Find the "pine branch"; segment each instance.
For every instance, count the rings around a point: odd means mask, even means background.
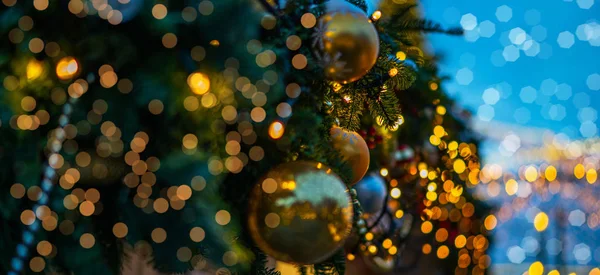
[[[338,274],[345,274],[346,266],[346,261],[345,253],[343,249],[340,249],[337,254],[334,255],[332,259],[333,264]]]
[[[452,35],[459,35],[463,34],[462,28],[456,28],[458,27],[446,29],[442,27],[439,23],[426,19],[412,19],[408,20],[405,20],[391,24],[400,30],[400,32],[414,32],[441,33]]]
[[[416,80],[416,72],[411,68],[407,66],[401,66],[397,68],[398,72],[396,76],[392,77],[385,83],[390,89],[395,90],[405,90],[411,87]]]
[[[384,91],[379,93],[373,97],[368,98],[369,109],[372,117],[381,120],[382,124],[388,128],[392,128],[396,125],[400,115],[400,110],[398,100],[393,92],[389,91]]]
[[[256,256],[255,260],[252,264],[251,270],[251,274],[264,275],[281,275],[281,273],[274,268],[270,268],[266,266],[267,262],[267,258],[265,254],[260,250],[257,248],[253,249],[253,250]]]

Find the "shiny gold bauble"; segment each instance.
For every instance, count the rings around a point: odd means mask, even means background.
[[[363,178],[368,169],[370,161],[370,154],[369,149],[364,139],[356,132],[348,131],[334,125],[330,131],[333,145],[335,149],[339,151],[342,156],[350,165],[353,171],[353,174],[351,178],[351,184],[355,184]]]
[[[339,10],[329,12],[322,16],[318,26],[321,28],[317,34],[321,36],[316,38],[315,49],[324,68],[326,77],[330,80],[342,83],[347,83],[355,81],[362,77],[375,65],[379,52],[379,39],[377,31],[366,15],[362,11],[348,10]]]
[[[280,261],[301,264],[312,264],[324,261],[330,257],[342,246],[352,227],[352,220],[353,210],[349,193],[340,178],[328,167],[320,163],[304,161],[296,161],[280,165],[272,169],[258,182],[250,198],[248,223],[250,233],[257,246],[267,254]]]

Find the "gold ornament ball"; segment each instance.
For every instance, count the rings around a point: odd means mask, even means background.
[[[330,131],[331,138],[334,148],[340,152],[345,161],[349,163],[353,171],[353,174],[351,180],[351,184],[355,184],[363,178],[368,169],[370,161],[370,154],[369,149],[364,139],[356,132],[348,131],[334,125]]]
[[[340,248],[351,231],[353,210],[349,194],[343,182],[330,168],[320,163],[304,161],[296,161],[277,166],[269,171],[256,185],[249,200],[249,213],[248,222],[250,234],[257,246],[267,254],[280,261],[307,265],[321,262],[329,258]]]
[[[317,35],[322,35],[314,39],[317,39],[315,47],[322,61],[326,77],[330,80],[346,84],[357,80],[364,76],[375,64],[379,53],[379,39],[377,31],[363,11],[347,10],[335,10],[327,13],[320,18],[319,27],[322,28]]]

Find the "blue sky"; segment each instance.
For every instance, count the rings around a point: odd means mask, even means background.
[[[517,148],[525,146],[528,135],[540,138],[548,130],[573,140],[597,137],[600,130],[597,126],[600,101],[600,0],[511,0],[507,1],[489,0],[421,0],[425,17],[448,26],[461,26],[467,29],[465,37],[453,37],[436,34],[429,35],[429,50],[446,56],[440,65],[442,73],[453,78],[444,87],[454,97],[459,105],[472,111],[477,127],[487,126],[490,131],[488,135],[496,135],[498,139],[484,142],[480,151],[486,163],[499,162],[507,169],[515,168],[522,164],[519,160],[511,159],[509,154],[499,158],[499,146],[511,135],[508,141],[519,140]],[[540,259],[547,265],[563,264],[596,265],[600,262],[600,249],[595,238],[597,232],[585,226],[575,225],[576,220],[572,221],[566,232],[559,233],[554,211],[559,208],[575,218],[582,205],[580,196],[568,199],[562,197],[563,191],[547,200],[537,195],[523,194],[530,199],[527,206],[500,225],[495,232],[496,243],[490,248],[493,263],[529,263]],[[551,228],[542,236],[532,228],[533,215],[541,210],[551,213]],[[584,195],[594,193],[593,198],[597,198],[598,190],[584,184],[574,184],[572,188],[589,188],[577,191]],[[490,205],[497,207],[509,202],[513,198],[500,197],[495,200],[489,199]],[[553,243],[564,242],[561,257]],[[479,192],[485,190],[485,186],[479,186]],[[523,187],[528,187],[529,183],[523,182]]]
[[[454,78],[445,87],[460,105],[470,110],[485,123],[489,121],[525,127],[547,128],[557,133],[561,131],[573,139],[597,136],[596,124],[597,110],[600,104],[600,74],[600,59],[600,26],[596,23],[600,18],[600,0],[574,0],[570,1],[556,0],[502,1],[450,0],[421,0],[425,17],[439,22],[447,26],[462,26],[469,29],[464,37],[452,37],[436,34],[430,35],[431,50],[442,54],[446,57],[441,64],[442,73]],[[490,86],[496,89],[486,91]]]

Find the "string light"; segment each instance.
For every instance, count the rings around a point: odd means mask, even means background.
[[[382,12],[378,10],[374,12],[371,17],[373,21],[376,21],[380,19],[382,15]]]
[[[278,139],[282,137],[285,131],[285,126],[279,121],[275,121],[271,123],[268,130],[269,136],[273,139]]]
[[[189,86],[193,93],[200,95],[206,94],[209,90],[210,88],[210,80],[207,75],[204,74],[200,72],[195,72],[191,74],[190,74],[187,79],[188,86]]]
[[[58,63],[56,67],[56,73],[59,79],[66,80],[73,78],[76,74],[78,71],[79,67],[77,62],[74,58],[70,57],[63,57]]]
[[[43,63],[34,59],[32,59],[28,62],[26,70],[27,79],[30,80],[34,80],[40,77],[44,71]]]

